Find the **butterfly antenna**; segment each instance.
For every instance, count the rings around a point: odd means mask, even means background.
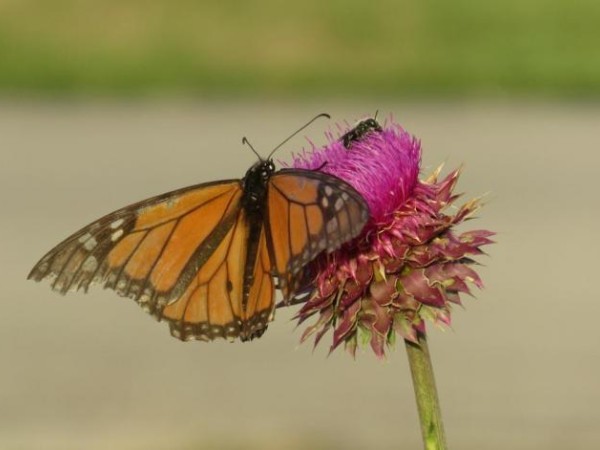
[[[262,162],[262,159],[260,155],[258,153],[253,147],[245,136],[242,139],[242,144],[245,144],[249,146],[249,147]]]
[[[377,120],[377,116],[379,111],[377,110],[376,109],[373,119],[374,117],[375,122]]]
[[[269,160],[276,150],[277,150],[281,147],[291,139],[318,119],[322,117],[329,119],[332,117],[328,114],[326,113],[322,113],[317,115],[296,131],[293,133],[287,138],[273,149],[269,155],[268,154],[267,160]]]

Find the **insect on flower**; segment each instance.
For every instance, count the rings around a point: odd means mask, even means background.
[[[283,169],[276,171],[271,157],[276,150],[317,118],[330,116],[321,113],[281,143],[264,159],[243,139],[259,158],[242,179],[225,180],[195,185],[150,198],[110,213],[73,234],[47,253],[32,270],[28,277],[37,281],[53,277],[52,288],[62,294],[72,290],[87,289],[93,283],[100,283],[121,295],[132,298],[146,311],[157,319],[168,321],[172,335],[182,340],[211,340],[218,338],[249,340],[262,335],[273,318],[275,288],[281,289],[285,302],[293,296],[294,280],[304,266],[322,252],[331,252],[359,234],[369,217],[368,205],[355,189],[338,177],[306,169]]]
[[[368,133],[373,131],[378,132],[382,131],[382,126],[378,123],[376,118],[377,114],[372,118],[368,118],[358,122],[355,126],[343,135],[341,136],[340,140],[343,144],[345,148],[349,149],[353,143],[359,141]]]

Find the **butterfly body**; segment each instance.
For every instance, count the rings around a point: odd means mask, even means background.
[[[266,199],[269,179],[275,171],[275,166],[271,160],[261,160],[250,168],[246,173],[242,181],[243,187],[243,193],[241,201],[241,205],[245,213],[245,219],[248,225],[247,250],[247,256],[244,271],[242,306],[246,308],[250,297],[250,293],[254,280],[254,274],[253,272],[259,250],[259,242],[265,216],[266,212]],[[240,337],[243,341],[252,339],[256,337],[260,337],[266,329],[266,324],[263,326],[258,326],[254,331],[251,324],[249,332],[241,332]],[[271,317],[263,317],[266,322]]]
[[[285,301],[292,297],[295,278],[306,264],[323,251],[331,252],[358,234],[368,219],[368,207],[360,195],[344,181],[329,175],[307,170],[284,169],[277,171],[271,159],[254,164],[242,179],[226,180],[192,186],[157,196],[118,210],[90,224],[66,239],[45,255],[32,270],[29,277],[37,281],[54,277],[52,288],[63,294],[71,290],[86,289],[93,283],[99,283],[123,296],[132,298],[146,311],[159,320],[168,321],[173,336],[183,340],[194,339],[208,341],[217,338],[249,340],[262,335],[273,316],[275,288],[281,289]]]

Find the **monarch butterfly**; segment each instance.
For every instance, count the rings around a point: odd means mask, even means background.
[[[284,169],[277,171],[271,158],[274,151],[318,117],[328,115],[319,115],[275,148],[266,159],[262,159],[245,139],[259,159],[242,178],[198,184],[153,197],[112,212],[78,231],[49,251],[34,267],[28,277],[37,281],[53,277],[52,288],[62,294],[71,290],[88,289],[91,283],[98,282],[124,296],[132,298],[158,320],[168,320],[172,336],[183,340],[212,340],[218,337],[246,341],[262,335],[274,315],[274,288],[281,289],[284,300],[292,298],[295,277],[305,265],[323,251],[331,252],[359,234],[369,216],[368,206],[361,196],[347,183],[333,176],[310,170]]]
[[[370,132],[375,131],[379,132],[382,131],[382,126],[377,122],[376,118],[369,118],[359,122],[356,126],[342,136],[340,139],[346,149],[350,148],[354,142],[358,141],[365,135]]]

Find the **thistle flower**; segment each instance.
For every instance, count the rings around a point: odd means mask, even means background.
[[[315,347],[329,330],[333,330],[332,351],[342,344],[354,356],[359,343],[369,344],[378,357],[384,357],[386,348],[393,346],[397,335],[416,344],[418,332],[425,332],[425,320],[444,326],[450,325],[452,304],[460,304],[460,294],[470,294],[469,283],[481,289],[483,283],[472,267],[475,262],[472,257],[482,253],[480,247],[491,243],[492,231],[477,230],[458,233],[454,227],[473,215],[481,205],[478,199],[471,200],[452,211],[451,207],[459,196],[453,193],[461,171],[455,170],[442,179],[439,178],[441,167],[425,180],[419,179],[421,152],[420,142],[391,119],[384,127],[369,129],[363,126],[360,133],[346,133],[340,138],[329,133],[329,145],[295,155],[292,167],[318,170],[339,177],[350,184],[364,197],[370,208],[371,217],[360,236],[333,253],[322,255],[310,264],[305,275],[311,290],[296,317],[301,324],[314,316],[317,320],[302,333],[302,342],[314,335]]]

